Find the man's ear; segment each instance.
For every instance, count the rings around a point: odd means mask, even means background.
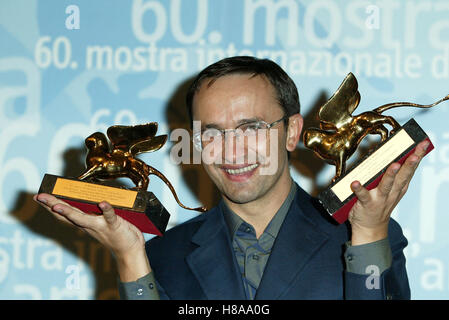
[[[300,139],[303,126],[303,117],[298,113],[289,117],[288,128],[287,127],[286,149],[290,152],[291,152],[295,150]]]

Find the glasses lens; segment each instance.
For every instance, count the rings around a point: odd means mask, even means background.
[[[257,135],[258,130],[263,129],[267,129],[267,123],[263,121],[256,121],[258,122],[253,122],[245,123],[241,125],[236,128],[236,131],[239,130],[245,135],[248,136]]]
[[[222,132],[220,130],[213,128],[208,128],[210,129],[206,129],[202,134],[201,138],[202,146],[204,147],[210,143],[211,143],[215,142],[219,140],[221,141],[222,136]]]
[[[193,144],[197,151],[201,151],[202,149],[201,136],[201,132],[195,132],[193,135]]]

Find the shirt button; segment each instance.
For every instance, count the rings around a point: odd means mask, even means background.
[[[254,261],[255,260],[259,260],[259,256],[255,254],[253,256]]]
[[[137,295],[141,296],[143,293],[143,289],[139,288],[137,291]]]
[[[153,283],[150,283],[149,286],[150,289],[153,289],[154,287]]]
[[[248,233],[252,230],[251,229],[250,227],[247,227],[245,231]]]
[[[353,260],[353,256],[352,255],[348,255],[347,258],[348,261],[352,261]]]

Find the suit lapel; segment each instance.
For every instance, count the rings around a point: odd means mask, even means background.
[[[271,254],[264,271],[263,276],[256,295],[256,299],[278,299],[286,293],[291,286],[298,278],[303,268],[308,262],[316,251],[328,240],[328,235],[319,229],[313,221],[307,216],[310,212],[305,213],[300,204],[311,202],[308,196],[298,185],[297,194],[293,202],[275,241]],[[314,210],[310,213],[315,213],[315,209],[309,205],[305,205],[307,211]]]
[[[221,206],[217,206],[210,214],[192,238],[192,242],[200,246],[187,256],[186,261],[195,276],[208,299],[246,299],[244,289],[230,241],[229,233],[226,227],[221,208]]]

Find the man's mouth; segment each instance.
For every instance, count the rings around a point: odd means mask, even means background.
[[[245,167],[237,168],[231,169],[233,168],[222,168],[229,174],[236,175],[243,174],[245,173],[253,170],[259,166],[259,164],[253,164]]]
[[[258,162],[257,164],[253,164],[244,166],[237,167],[233,166],[222,166],[221,168],[229,179],[235,181],[243,181],[251,177],[255,171],[259,166]]]

